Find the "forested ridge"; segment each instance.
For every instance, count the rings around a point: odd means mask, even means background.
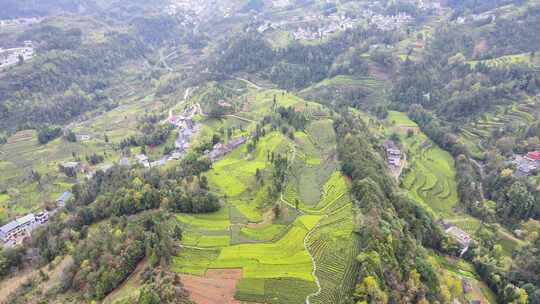
[[[403,303],[423,301],[434,301],[441,298],[439,287],[434,270],[425,261],[426,256],[423,246],[436,249],[442,249],[445,238],[433,219],[406,197],[398,193],[396,186],[389,176],[381,173],[386,170],[375,150],[368,134],[364,133],[365,127],[362,122],[350,114],[344,113],[342,118],[336,122],[336,130],[339,138],[338,147],[344,173],[351,178],[353,184],[351,189],[357,209],[355,231],[361,239],[362,253],[357,258],[361,266],[359,281],[354,296],[360,302],[390,303],[394,302]]]

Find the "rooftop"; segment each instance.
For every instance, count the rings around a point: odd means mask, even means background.
[[[70,198],[71,198],[72,194],[71,192],[67,191],[63,193],[62,193],[57,200],[57,201],[61,201],[65,202],[66,201]]]
[[[35,221],[35,214],[31,213],[12,221],[5,225],[1,227],[0,228],[0,232],[7,233],[18,227],[22,225],[25,225],[34,221]]]

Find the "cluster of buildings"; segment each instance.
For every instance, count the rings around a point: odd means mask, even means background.
[[[290,4],[290,0],[272,0],[272,3],[273,7],[279,8],[283,8],[289,6]]]
[[[384,15],[375,13],[372,9],[367,8],[359,11],[357,15],[346,15],[335,12],[327,16],[314,14],[295,17],[288,20],[277,22],[263,22],[257,29],[258,33],[263,33],[269,30],[281,30],[288,31],[297,40],[317,40],[322,39],[332,34],[354,28],[362,23],[374,26],[382,30],[389,31],[398,29],[413,20],[413,17],[405,13],[401,12],[395,15]]]
[[[247,141],[247,137],[243,136],[237,137],[239,138],[229,140],[226,144],[222,143],[217,143],[213,148],[211,151],[206,151],[205,153],[209,158],[211,161],[215,161],[221,158],[226,154],[230,152],[237,147]]]
[[[172,0],[169,5],[165,9],[165,13],[172,16],[176,16],[181,14],[183,18],[189,23],[198,24],[200,19],[207,19],[208,16],[213,16],[217,15],[223,17],[229,17],[233,12],[233,8],[229,1],[207,0]]]
[[[0,20],[0,28],[5,27],[22,26],[35,24],[40,22],[44,19],[42,18],[32,17],[34,18],[22,18],[12,19]]]
[[[426,10],[434,9],[435,10],[440,10],[442,7],[440,1],[428,0],[416,0],[416,4],[419,9]]]
[[[355,27],[360,21],[360,19],[354,19],[343,15],[333,14],[328,16],[318,15],[309,15],[295,18],[289,21],[273,22],[265,22],[257,28],[258,33],[263,33],[269,30],[288,30],[296,40],[315,40],[323,38],[334,33]]]
[[[166,121],[177,128],[177,136],[175,140],[175,149],[169,154],[158,160],[151,162],[146,154],[140,154],[135,157],[138,164],[139,164],[147,168],[162,166],[168,161],[180,159],[186,152],[196,132],[196,126],[192,119],[197,110],[195,107],[190,107],[184,111],[184,113],[180,115],[171,115]]]
[[[31,59],[34,57],[35,53],[34,47],[32,41],[25,41],[23,47],[21,47],[6,49],[0,48],[0,69],[15,65],[19,63],[22,57],[23,62]]]
[[[47,223],[49,219],[49,212],[45,210],[37,213],[30,213],[22,217],[16,219],[0,227],[0,240],[4,246],[11,247],[21,244],[24,239],[30,236],[32,231],[38,227]],[[69,192],[65,192],[56,199],[57,208],[61,208],[64,207],[66,203],[73,195]],[[55,213],[54,209],[51,213]]]
[[[402,153],[401,151],[392,140],[388,140],[384,142],[384,146],[386,153],[387,162],[391,169],[396,169],[400,167],[401,165],[401,159]]]
[[[369,24],[373,25],[379,29],[385,31],[390,31],[397,30],[413,20],[411,16],[405,13],[401,12],[396,15],[387,15],[375,14],[371,16],[368,22]]]
[[[536,150],[537,151],[531,151],[524,155],[517,155],[513,163],[515,164],[517,168],[516,175],[521,176],[527,176],[532,174],[540,169],[540,151]]]
[[[465,24],[482,21],[487,21],[491,20],[491,21],[495,20],[496,16],[488,12],[480,14],[472,14],[468,16],[463,17],[463,16],[457,18],[455,21],[458,24]]]
[[[114,165],[110,164],[102,164],[96,168],[74,161],[70,161],[68,162],[64,162],[59,165],[60,171],[68,176],[75,177],[78,173],[82,173],[88,178],[92,178],[95,174],[97,170],[102,170],[100,171],[107,172]]]

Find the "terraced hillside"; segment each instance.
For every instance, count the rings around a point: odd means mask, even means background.
[[[217,271],[240,271],[231,288],[235,289],[234,300],[261,303],[303,303],[309,295],[312,303],[325,303],[332,298],[335,304],[346,298],[346,291],[354,286],[356,275],[355,261],[356,253],[353,249],[358,247],[352,234],[352,205],[348,193],[348,181],[337,171],[336,142],[331,119],[321,118],[312,120],[304,132],[296,132],[293,139],[276,132],[271,132],[260,139],[255,150],[248,154],[245,143],[213,164],[213,168],[206,174],[211,189],[222,195],[224,205],[219,212],[205,215],[177,215],[177,220],[184,229],[181,254],[174,258],[173,269],[190,282],[199,282],[191,290],[197,292],[199,284],[212,284],[212,274]],[[288,156],[290,165],[286,188],[281,197],[271,198],[268,193],[272,166],[267,156],[272,153]],[[251,103],[253,110],[259,107],[257,99],[264,104],[266,98],[259,97]],[[258,182],[254,176],[258,169],[265,177],[263,182]],[[273,93],[266,93],[267,98],[272,98]],[[226,291],[222,288],[218,293]]]
[[[405,132],[399,131],[401,141],[408,156],[408,167],[401,180],[402,186],[415,201],[422,205],[433,214],[435,218],[443,219],[447,222],[455,225],[471,235],[475,234],[482,225],[478,219],[468,215],[459,209],[459,200],[455,178],[454,160],[449,153],[441,149],[421,132],[411,137],[407,137]],[[516,240],[508,237],[508,232],[500,226],[497,232],[497,238],[507,256],[511,255],[512,251],[520,245]],[[405,114],[391,111],[391,115],[397,123],[392,126],[395,130],[402,130],[404,125],[409,127],[415,123],[407,118]]]
[[[485,143],[490,140],[492,132],[505,127],[506,126],[516,126],[519,128],[524,128],[535,119],[535,113],[539,113],[540,109],[540,102],[532,98],[527,102],[506,107],[500,107],[493,113],[487,113],[482,115],[479,119],[468,124],[461,128],[461,138],[470,150],[474,157],[479,158],[483,158],[482,154],[485,150]]]
[[[347,101],[349,103],[352,101],[367,105],[384,104],[387,95],[385,81],[370,76],[362,77],[358,77],[344,76],[340,75],[332,78],[326,79],[301,91],[300,94],[303,98],[317,100],[321,102],[330,102],[333,104],[339,103]]]
[[[440,148],[434,143],[423,133],[418,130],[413,136],[408,136],[404,129],[417,127],[416,123],[409,119],[404,113],[396,112],[390,112],[387,121],[389,128],[386,133],[395,132],[400,136],[401,144],[407,156],[408,161],[407,168],[403,174],[401,182],[403,187],[408,190],[408,194],[417,202],[421,204],[437,218],[442,218],[446,219],[455,217],[458,212],[457,205],[459,200],[457,192],[457,187],[455,179],[455,173],[454,161],[451,155]]]
[[[489,67],[501,67],[511,65],[520,64],[524,64],[537,69],[540,69],[540,56],[532,55],[529,53],[521,53],[523,54],[518,54],[502,56],[497,58],[481,60],[472,60],[467,63],[473,68],[480,63],[487,65]]]
[[[120,151],[113,145],[137,131],[137,117],[148,111],[156,111],[162,107],[161,103],[154,100],[151,95],[144,98],[131,98],[123,104],[112,110],[104,113],[96,113],[91,117],[73,123],[66,127],[79,135],[88,135],[91,139],[83,141],[72,142],[59,138],[45,144],[39,144],[36,130],[23,130],[12,135],[4,145],[0,145],[0,192],[5,191],[8,198],[0,201],[0,207],[9,218],[13,218],[41,208],[45,203],[53,201],[63,192],[70,189],[73,184],[85,178],[83,174],[79,174],[79,178],[70,178],[59,172],[58,165],[68,161],[85,161],[85,157],[96,153],[104,156],[104,164],[111,164],[117,162],[120,157]],[[39,181],[32,177],[32,171],[38,172],[40,176]]]

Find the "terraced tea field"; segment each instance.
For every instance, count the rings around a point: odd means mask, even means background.
[[[461,130],[460,137],[469,149],[475,158],[483,158],[483,153],[485,150],[484,145],[491,137],[491,133],[496,130],[504,127],[508,125],[516,126],[524,128],[534,120],[534,113],[539,113],[540,109],[540,104],[532,98],[529,102],[520,104],[519,105],[515,104],[507,107],[500,107],[493,113],[487,113],[482,115],[479,119],[464,126]]]
[[[459,201],[455,179],[454,161],[450,154],[437,146],[421,132],[409,138],[402,131],[401,140],[409,159],[409,166],[401,180],[402,187],[406,189],[410,197],[433,214],[435,218],[440,218],[458,227],[473,236],[482,225],[481,221],[464,213],[458,206]],[[512,251],[520,245],[516,240],[508,237],[509,233],[503,228],[499,226],[497,233],[497,241],[503,246],[504,252],[507,256],[511,255]],[[390,117],[407,125],[414,123],[406,118],[403,113],[394,112]],[[398,125],[398,129],[402,126]]]
[[[331,101],[335,103],[341,100],[350,100],[352,95],[358,96],[362,103],[373,105],[376,104],[384,104],[386,99],[386,83],[379,79],[372,77],[363,77],[337,76],[332,78],[324,80],[301,91],[300,95],[307,99],[319,100],[322,102],[326,102]]]
[[[523,54],[518,54],[502,56],[497,58],[482,60],[475,60],[466,62],[473,68],[476,67],[477,64],[482,63],[490,67],[501,67],[518,64],[524,64],[535,68],[540,69],[540,56],[533,56],[529,53],[521,53]]]
[[[0,208],[5,211],[0,213],[0,220],[3,214],[10,218],[16,217],[41,208],[47,202],[53,201],[63,192],[70,189],[73,184],[77,182],[77,178],[69,178],[59,172],[58,167],[63,162],[75,160],[85,162],[85,156],[95,153],[105,156],[104,164],[111,164],[117,162],[120,157],[113,144],[136,131],[137,117],[146,111],[159,110],[162,104],[153,100],[152,96],[137,99],[131,98],[115,109],[104,113],[87,114],[86,119],[71,124],[67,128],[72,130],[77,134],[89,135],[91,139],[81,142],[70,142],[62,138],[58,138],[44,145],[38,144],[37,131],[33,130],[26,130],[18,132],[9,137],[7,143],[0,146],[0,191],[7,191],[9,197],[0,202]],[[38,182],[31,178],[31,171],[37,171],[42,178]],[[107,135],[109,143],[105,141],[104,135]],[[85,178],[79,175],[79,179]]]
[[[309,294],[313,303],[325,303],[329,299],[344,299],[346,290],[354,285],[355,268],[350,266],[355,264],[356,248],[352,234],[352,218],[351,201],[348,194],[348,182],[337,170],[337,161],[335,157],[335,137],[331,120],[322,119],[313,121],[304,132],[296,132],[294,140],[274,131],[261,138],[255,151],[248,153],[244,144],[213,164],[213,168],[206,174],[211,188],[223,197],[224,205],[219,212],[203,215],[178,214],[177,219],[184,230],[181,253],[173,259],[173,270],[187,276],[196,276],[203,282],[210,284],[209,273],[223,269],[232,270],[241,270],[241,275],[234,287],[236,300],[261,303],[303,303]],[[290,175],[287,182],[287,188],[282,197],[274,198],[269,197],[267,183],[270,183],[271,164],[268,159],[269,152],[284,154],[291,160]],[[258,183],[254,176],[257,169],[263,171],[264,183]],[[296,190],[305,187],[314,193],[303,193]],[[272,209],[276,204],[281,207],[278,215]],[[298,211],[295,207],[296,199],[300,202]],[[194,277],[189,277],[189,282],[197,281]],[[199,290],[197,286],[190,286],[194,290]]]
[[[407,155],[408,163],[401,180],[401,186],[408,191],[408,195],[415,201],[423,206],[437,218],[449,219],[460,215],[456,208],[459,201],[455,176],[454,160],[450,154],[440,148],[434,143],[423,133],[419,131],[410,138],[403,129],[419,127],[403,113],[390,111],[387,119],[387,136],[391,131],[398,134],[404,151]],[[464,215],[462,216],[468,219],[473,219]]]
[[[404,139],[404,142],[407,148],[407,155],[410,155],[409,160],[411,170],[404,177],[402,181],[403,186],[408,189],[409,193],[416,201],[420,202],[439,216],[446,217],[452,216],[455,212],[453,209],[458,202],[457,187],[455,180],[455,172],[453,159],[449,153],[439,148],[421,133],[412,138]]]
[[[310,296],[311,303],[344,303],[348,296],[347,291],[354,288],[359,269],[355,261],[361,247],[358,243],[358,237],[352,233],[353,227],[351,216],[352,212],[350,203],[341,208],[327,215],[312,232],[308,239],[308,247],[311,253],[315,258],[317,267],[315,273],[318,278],[321,285],[321,291]]]

